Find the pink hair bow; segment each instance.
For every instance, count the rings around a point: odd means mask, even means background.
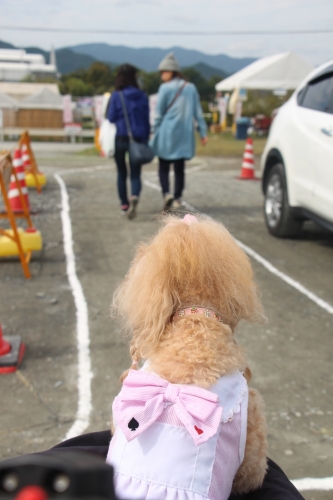
[[[198,221],[198,219],[194,216],[190,214],[186,214],[183,219],[183,220],[187,225],[191,225],[191,224],[199,222]]]
[[[131,370],[124,381],[121,392],[115,399],[113,410],[116,422],[120,427],[128,441],[132,440],[154,423],[167,405],[173,404],[177,415],[192,437],[196,446],[200,445],[216,434],[221,420],[222,408],[219,404],[219,399],[217,395],[209,391],[195,386],[172,384],[157,376],[146,372]]]

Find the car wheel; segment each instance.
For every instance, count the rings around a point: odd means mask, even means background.
[[[289,237],[296,236],[300,231],[302,227],[302,220],[296,218],[292,208],[288,205],[288,195],[284,167],[282,163],[277,163],[270,171],[267,179],[265,193],[264,212],[266,224],[269,232],[276,237]]]

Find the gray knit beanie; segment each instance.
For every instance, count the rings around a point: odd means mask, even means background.
[[[180,68],[179,64],[174,55],[172,51],[170,53],[166,55],[160,63],[158,67],[159,72],[160,71],[171,71],[180,72]]]

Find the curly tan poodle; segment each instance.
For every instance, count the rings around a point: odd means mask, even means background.
[[[149,370],[172,384],[188,384],[208,389],[222,377],[233,373],[237,370],[243,373],[248,382],[252,375],[247,365],[244,350],[235,340],[235,328],[241,320],[262,323],[266,321],[249,259],[225,227],[208,217],[188,215],[183,219],[170,215],[163,219],[162,229],[149,242],[140,244],[126,277],[115,292],[113,304],[113,314],[122,317],[130,338],[130,352],[133,362],[131,369],[137,369],[140,360],[149,360]],[[255,389],[249,389],[246,442],[244,459],[233,480],[232,492],[245,493],[262,485],[266,470],[267,442],[263,400]],[[201,314],[183,315],[176,314],[180,309],[194,306],[214,311],[221,320]],[[122,381],[126,378],[128,371],[122,375]]]

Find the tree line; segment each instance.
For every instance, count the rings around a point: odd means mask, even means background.
[[[61,94],[70,94],[74,96],[87,96],[100,95],[106,92],[111,92],[114,90],[117,68],[101,62],[95,62],[87,69],[80,69],[68,74],[62,76],[59,82],[59,86]],[[182,69],[182,73],[188,81],[194,83],[198,90],[201,100],[208,102],[213,100],[215,95],[215,84],[222,79],[218,76],[213,76],[209,79],[204,78],[199,71],[194,68],[189,67]],[[156,93],[161,83],[159,72],[146,72],[139,69],[138,78],[140,87],[149,95]]]

